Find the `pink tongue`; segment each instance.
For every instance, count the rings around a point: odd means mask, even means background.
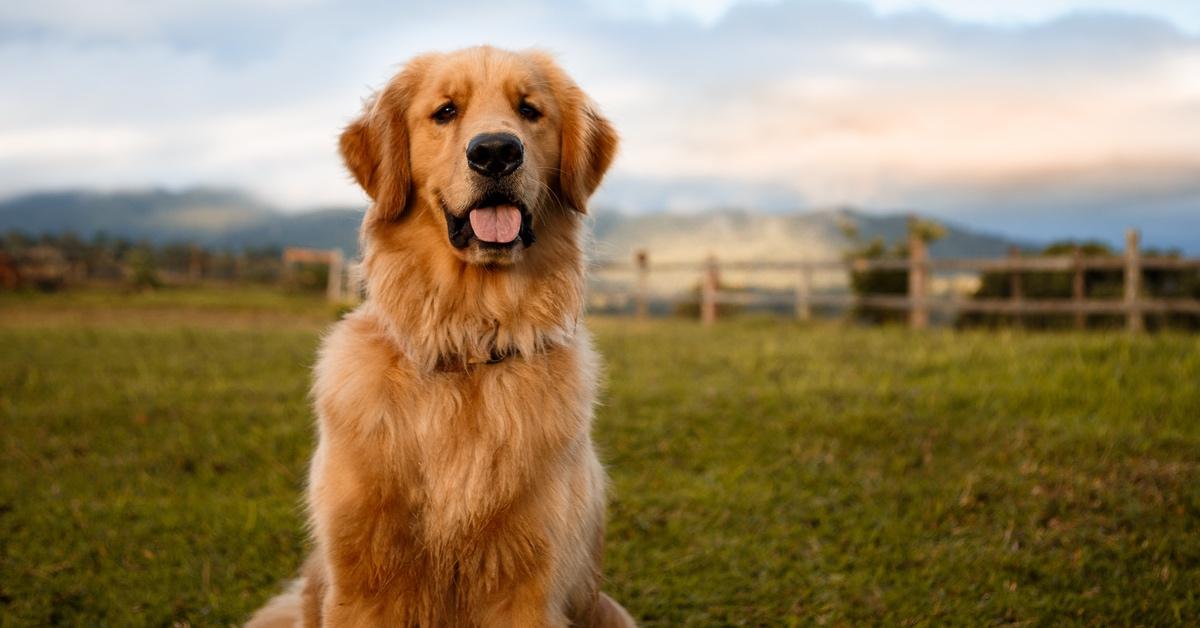
[[[476,237],[481,241],[495,243],[507,243],[516,239],[520,230],[521,222],[520,211],[515,207],[507,205],[475,209],[470,212],[469,219]]]

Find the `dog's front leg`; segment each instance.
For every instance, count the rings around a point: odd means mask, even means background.
[[[322,628],[346,628],[383,625],[380,615],[370,608],[362,604],[350,600],[331,590],[327,595],[322,606]]]
[[[566,628],[570,624],[562,609],[553,608],[546,590],[546,574],[532,574],[527,579],[503,591],[496,592],[484,610],[479,625],[512,628],[528,627],[535,628]]]
[[[371,466],[378,464],[365,449],[341,441],[336,448],[323,439],[314,455],[310,474],[309,499],[316,549],[322,580],[320,607],[321,625],[341,627],[408,625],[412,613],[408,575],[419,545],[412,537],[408,504],[397,490],[391,490],[370,473]]]

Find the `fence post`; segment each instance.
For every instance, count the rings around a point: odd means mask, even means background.
[[[858,256],[848,260],[847,267],[847,278],[851,286],[851,293],[848,308],[843,312],[843,316],[846,321],[854,321],[857,314],[864,312],[864,294],[854,288],[853,284],[856,273],[864,273],[868,271],[868,260],[864,257]]]
[[[291,258],[291,249],[285,249],[281,258],[282,262],[280,277],[280,281],[284,287],[290,287],[294,279],[294,272],[293,261]]]
[[[198,284],[202,280],[203,270],[203,263],[201,257],[201,251],[198,245],[193,244],[190,248],[189,253],[189,263],[188,272],[189,282],[193,284]]]
[[[711,326],[717,320],[717,295],[719,283],[717,260],[715,256],[709,256],[706,262],[702,283],[700,309],[702,324]]]
[[[1141,277],[1141,268],[1139,246],[1139,234],[1137,230],[1131,228],[1126,230],[1124,256],[1125,266],[1124,299],[1127,316],[1127,327],[1130,332],[1137,333],[1145,330],[1144,317],[1139,300]]]
[[[1021,308],[1024,298],[1023,287],[1023,274],[1020,268],[1010,268],[1010,287],[1011,299],[1013,306],[1012,321],[1015,327],[1019,327],[1023,326],[1023,322]],[[1014,245],[1009,247],[1008,252],[1008,258],[1015,260],[1019,260],[1021,256],[1020,248]]]
[[[646,319],[648,315],[648,276],[649,272],[648,257],[647,251],[643,250],[638,250],[635,254],[636,280],[635,295],[635,315],[637,319],[642,320]]]
[[[327,298],[331,301],[340,301],[343,296],[342,292],[344,268],[344,261],[343,256],[340,250],[334,248],[329,255],[329,260],[327,290]]]
[[[1072,298],[1074,309],[1074,328],[1083,330],[1086,326],[1086,314],[1083,308],[1083,303],[1086,296],[1086,292],[1085,273],[1082,256],[1082,250],[1080,246],[1076,245],[1073,249],[1073,265]]]
[[[800,270],[797,286],[796,295],[796,302],[795,306],[797,318],[801,321],[807,322],[811,320],[812,314],[810,296],[812,285],[812,266],[806,262]]]
[[[929,321],[929,313],[927,300],[928,288],[928,253],[927,244],[914,229],[910,227],[909,242],[908,287],[909,315],[909,324],[912,329],[924,329],[928,327]]]

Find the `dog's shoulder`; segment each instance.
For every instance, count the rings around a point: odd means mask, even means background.
[[[313,397],[319,411],[324,415],[337,414],[340,408],[364,408],[375,402],[386,403],[394,393],[396,382],[404,380],[411,368],[390,339],[382,322],[368,309],[360,308],[335,324],[323,339],[314,371]]]

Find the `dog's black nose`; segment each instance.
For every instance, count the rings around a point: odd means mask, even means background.
[[[467,156],[470,167],[477,172],[483,175],[495,178],[503,177],[515,171],[523,162],[523,145],[517,137],[508,133],[483,133],[472,138],[467,147]]]

